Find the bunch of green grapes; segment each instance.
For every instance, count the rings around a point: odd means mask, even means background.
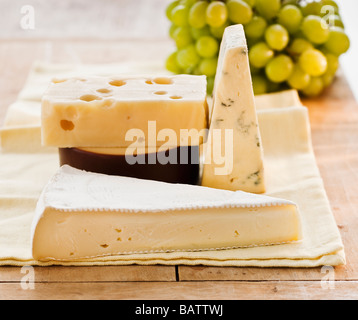
[[[345,31],[337,3],[332,0],[224,0],[220,1],[202,0],[174,0],[167,6],[166,14],[171,23],[169,33],[171,38],[175,41],[176,51],[169,55],[166,62],[166,68],[170,71],[178,74],[183,73],[207,76],[209,93],[212,91],[221,39],[225,28],[233,24],[243,24],[249,49],[249,59],[255,95],[292,88],[307,96],[317,96],[332,82],[339,66],[339,57],[349,49],[350,41]]]

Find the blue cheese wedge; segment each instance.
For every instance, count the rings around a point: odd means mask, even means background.
[[[298,241],[301,239],[301,232],[299,211],[295,204],[288,201],[261,195],[180,184],[175,184],[85,172],[68,166],[62,166],[45,187],[39,200],[32,228],[32,250],[34,259],[45,261],[52,260],[66,261],[123,254],[159,252],[213,250],[268,245],[275,245]]]
[[[213,103],[211,115],[211,120],[205,154],[205,161],[203,169],[202,186],[230,190],[240,190],[248,192],[259,193],[265,192],[263,152],[256,111],[248,58],[248,51],[244,31],[242,25],[234,25],[226,28],[221,44],[213,94]]]

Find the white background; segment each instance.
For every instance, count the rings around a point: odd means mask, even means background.
[[[357,101],[358,101],[358,60],[357,62],[358,54],[358,0],[338,0],[337,2],[340,7],[340,11],[345,27],[346,31],[350,38],[351,42],[351,46],[349,51],[345,55],[341,56],[341,65],[344,72],[354,94]]]

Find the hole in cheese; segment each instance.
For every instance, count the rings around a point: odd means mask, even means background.
[[[163,77],[157,77],[159,78],[155,78],[153,81],[157,84],[162,84],[164,85],[173,84],[173,80],[171,78]]]
[[[113,99],[105,99],[101,105],[100,107],[104,109],[108,109],[114,106],[115,104],[115,100]]]
[[[154,94],[159,95],[164,95],[168,93],[165,91],[157,91],[155,92],[154,93]]]
[[[111,80],[113,81],[109,82],[110,85],[119,87],[124,85],[127,83],[123,80]]]
[[[98,92],[104,94],[108,94],[112,92],[112,90],[111,89],[104,88],[96,90]]]
[[[55,84],[61,83],[67,81],[67,79],[63,79],[55,78],[53,80],[52,78],[52,83],[56,83]]]
[[[170,96],[170,99],[182,99],[182,96]]]
[[[83,101],[90,102],[96,100],[100,100],[101,98],[95,95],[89,94],[85,95],[84,95],[79,98],[79,99]]]
[[[101,244],[103,245],[99,245],[103,248],[108,248],[110,246],[106,244]]]
[[[66,131],[71,131],[73,130],[75,126],[73,122],[71,121],[65,120],[61,120],[60,123],[61,128]]]

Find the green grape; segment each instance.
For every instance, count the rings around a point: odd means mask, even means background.
[[[333,7],[331,6],[323,6],[321,12],[320,16],[329,24],[329,18],[336,15],[339,17],[338,11]]]
[[[297,32],[299,30],[301,22],[303,18],[301,11],[297,6],[293,5],[285,5],[280,11],[278,14],[278,23],[285,27],[288,31],[289,33],[293,34]]]
[[[191,31],[189,27],[177,27],[174,32],[173,35],[177,48],[179,49],[183,48],[187,46],[193,42],[193,37],[192,39]]]
[[[339,14],[339,8],[336,2],[332,0],[323,0],[322,3],[321,16],[324,16],[328,14]]]
[[[183,6],[189,7],[189,8],[197,2],[197,0],[180,0],[180,4],[185,5]]]
[[[254,75],[252,76],[252,80],[253,90],[255,95],[265,94],[268,90],[268,85],[267,81],[264,76],[260,75]]]
[[[288,81],[287,81],[291,88],[298,90],[301,90],[305,88],[309,84],[311,76],[305,72],[296,64],[292,73],[288,79]]]
[[[330,27],[336,26],[339,27],[344,28],[344,25],[342,20],[340,16],[338,15],[336,15],[332,14],[334,15],[329,15],[325,17],[326,21]]]
[[[219,27],[223,25],[227,20],[228,16],[228,12],[227,7],[224,2],[218,1],[214,1],[209,4],[209,5],[206,11],[206,21],[210,26],[215,27]]]
[[[195,46],[198,54],[202,57],[206,58],[210,58],[216,55],[219,49],[219,44],[217,40],[213,37],[209,36],[204,36],[200,38],[197,41]]]
[[[206,58],[200,61],[199,68],[200,73],[209,77],[215,76],[217,65],[217,57],[213,58]]]
[[[272,49],[280,51],[284,49],[287,45],[289,41],[289,35],[286,29],[282,26],[278,24],[274,24],[267,28],[265,32],[265,39],[267,43]]]
[[[330,52],[336,55],[340,55],[348,51],[348,50],[350,46],[350,41],[347,35],[342,28],[338,27],[332,27],[329,31],[329,36],[327,41],[324,45],[325,48]]]
[[[200,60],[200,58],[196,51],[195,47],[193,44],[181,49],[177,52],[176,59],[179,66],[181,68],[185,70],[193,70]]]
[[[274,51],[265,43],[264,42],[260,42],[252,46],[251,50],[249,50],[249,60],[252,65],[257,68],[261,68],[265,66],[272,59],[274,55]]]
[[[256,0],[242,0],[245,2],[252,8],[255,6]]]
[[[309,85],[301,91],[302,93],[308,97],[314,97],[319,95],[323,90],[324,89],[324,85],[323,81],[321,77],[311,77],[311,79]]]
[[[256,9],[260,15],[264,17],[265,19],[269,20],[275,17],[278,13],[280,9],[281,5],[281,1],[279,0],[256,0]]]
[[[228,16],[230,20],[231,21],[236,24],[244,24],[248,23],[252,19],[253,13],[252,8],[245,2],[241,0],[230,0],[227,2]]]
[[[280,83],[286,81],[290,76],[293,70],[294,66],[292,59],[288,56],[284,54],[280,54],[269,61],[265,68],[266,75],[270,81],[277,83]]]
[[[190,9],[189,14],[188,21],[191,27],[198,28],[198,29],[203,28],[206,24],[206,10],[208,6],[208,2],[204,1],[197,1]]]
[[[299,58],[299,64],[302,70],[308,74],[315,77],[323,75],[326,72],[328,63],[326,58],[322,52],[316,49],[309,49],[305,51],[304,51]]]
[[[350,41],[344,30],[344,25],[340,16],[337,3],[332,0],[310,0],[306,1],[292,0],[170,0],[166,8],[166,16],[171,21],[169,35],[175,42],[177,50],[168,56],[165,62],[165,66],[167,70],[176,74],[184,73],[207,76],[207,94],[212,93],[218,60],[218,53],[225,28],[233,24],[243,24],[249,49],[249,58],[253,87],[255,95],[291,88],[298,90],[308,97],[313,97],[319,95],[323,89],[331,84],[339,67],[339,56],[347,51],[350,46]]]
[[[325,43],[328,39],[329,35],[329,26],[324,20],[317,16],[311,15],[308,16],[303,19],[302,26],[301,26],[303,33],[308,40],[315,44],[321,44]]]
[[[189,10],[186,6],[179,4],[171,11],[171,20],[175,25],[180,26],[187,26],[188,24],[188,18]]]
[[[327,52],[322,52],[324,53],[327,60],[327,68],[326,73],[333,75],[336,73],[339,67],[339,58],[335,55],[331,53]]]
[[[174,1],[169,4],[166,8],[166,15],[169,20],[172,21],[172,11],[179,3],[179,1],[177,0],[178,1]]]
[[[261,38],[264,34],[267,24],[266,20],[263,17],[254,15],[250,22],[246,24],[244,28],[247,38],[252,38],[256,39]]]
[[[288,52],[292,55],[299,55],[305,51],[309,49],[313,48],[313,45],[308,41],[302,38],[298,38],[294,39],[288,48]]]
[[[301,7],[302,12],[304,16],[313,15],[320,16],[321,12],[322,6],[323,5],[321,1],[314,0],[311,2],[307,2],[302,6]]]
[[[218,39],[221,40],[226,27],[228,27],[230,24],[228,20],[227,22],[223,23],[225,24],[219,27],[214,27],[210,26],[210,31],[213,36]]]
[[[177,61],[177,52],[174,52],[168,56],[165,65],[167,70],[174,73],[178,74],[182,73],[182,69],[178,66]]]
[[[207,93],[210,94],[213,92],[214,85],[215,79],[214,77],[207,77]]]
[[[169,29],[169,36],[173,39],[174,39],[174,35],[177,28],[178,28],[175,24],[171,24],[170,28]]]
[[[336,1],[332,0],[322,0],[323,4],[324,5],[328,5],[333,6],[338,12],[339,8],[337,4]]]
[[[211,35],[210,29],[208,25],[207,25],[204,27],[199,29],[197,28],[191,28],[191,33],[192,37],[196,40],[203,36],[207,36]]]

